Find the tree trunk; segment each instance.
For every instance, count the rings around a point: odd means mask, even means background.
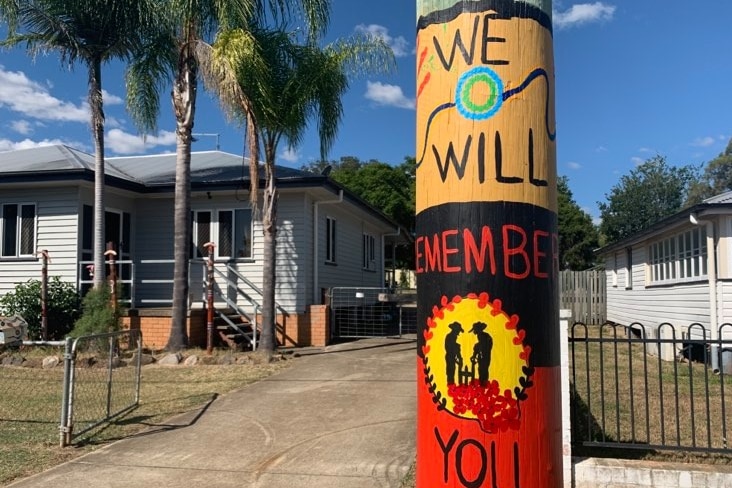
[[[190,201],[190,173],[192,132],[194,121],[197,81],[197,66],[191,50],[187,47],[181,51],[178,67],[178,71],[173,90],[173,105],[176,116],[177,151],[174,214],[174,265],[173,302],[171,330],[166,349],[170,351],[177,351],[188,346],[187,328],[189,277],[189,247],[191,242]]]
[[[262,329],[259,347],[259,351],[267,358],[271,358],[276,344],[276,316],[275,299],[276,277],[276,233],[277,211],[277,194],[275,181],[274,154],[275,150],[273,144],[267,144],[265,148],[266,156],[266,183],[263,200],[262,217],[264,239],[263,262],[263,291],[262,314]]]
[[[93,257],[94,265],[93,282],[95,289],[103,285],[105,276],[104,256],[105,248],[105,217],[104,184],[105,163],[104,158],[104,122],[103,101],[101,89],[101,59],[94,59],[89,66],[89,77],[88,81],[89,89],[88,98],[91,114],[91,126],[95,147],[95,159],[94,208],[94,228]]]

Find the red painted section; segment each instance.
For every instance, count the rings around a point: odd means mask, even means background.
[[[426,383],[422,379],[418,386],[417,467],[417,486],[428,488],[455,487],[526,488],[553,486],[559,487],[562,483],[562,452],[554,447],[561,444],[561,423],[557,422],[561,415],[560,367],[546,368],[536,368],[532,377],[534,385],[526,391],[528,398],[520,403],[521,410],[520,425],[518,429],[494,434],[485,433],[477,420],[462,419],[444,410],[438,410]],[[417,358],[418,378],[422,378],[423,361]]]

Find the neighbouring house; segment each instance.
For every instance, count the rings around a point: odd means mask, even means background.
[[[385,279],[384,249],[403,235],[395,223],[326,176],[277,167],[278,197],[276,297],[278,308],[278,338],[283,344],[323,345],[329,340],[326,290],[332,287],[382,287]],[[74,283],[82,290],[91,285],[94,161],[92,155],[61,145],[0,153],[0,295],[12,290],[18,283],[41,276],[40,251],[47,250],[50,257],[49,274]],[[160,348],[166,344],[170,327],[170,305],[172,301],[175,153],[144,156],[107,158],[105,174],[105,240],[117,253],[117,273],[130,310],[125,324],[142,329],[146,346]],[[263,241],[261,222],[250,206],[248,160],[222,151],[193,152],[191,162],[191,215],[192,225],[189,336],[195,345],[205,340],[205,242],[215,242],[216,309],[255,321],[261,301]],[[221,320],[229,320],[223,312]]]
[[[720,325],[732,322],[732,191],[707,199],[702,203],[683,210],[660,221],[644,230],[601,248],[597,253],[604,259],[607,284],[607,320],[627,326],[636,334],[645,333],[652,338],[672,339],[672,329],[676,339],[683,341],[701,339],[704,333],[707,339],[716,339]],[[660,354],[665,359],[672,359],[678,353],[668,344],[662,344]],[[725,339],[727,328],[732,334],[732,327],[724,326],[723,333]],[[664,323],[672,325],[660,327]]]

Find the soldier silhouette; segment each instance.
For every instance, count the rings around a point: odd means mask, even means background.
[[[463,360],[461,355],[460,346],[457,341],[459,333],[464,332],[460,323],[454,322],[449,325],[450,331],[445,338],[445,354],[447,378],[447,384],[455,384],[455,372],[462,369]]]
[[[477,362],[478,370],[478,378],[481,385],[486,386],[488,379],[488,375],[491,359],[491,354],[493,342],[492,338],[485,330],[488,326],[480,321],[473,324],[470,332],[477,336],[477,342],[474,347],[471,362],[475,365]]]

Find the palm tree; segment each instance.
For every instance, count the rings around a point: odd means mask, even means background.
[[[253,112],[259,139],[264,150],[265,169],[265,183],[262,208],[262,221],[264,240],[263,273],[262,332],[259,349],[264,356],[271,357],[275,347],[275,326],[276,320],[275,301],[277,196],[275,162],[277,148],[283,136],[291,148],[299,145],[310,120],[315,117],[318,125],[321,155],[323,159],[334,142],[343,111],[342,98],[349,85],[349,75],[389,69],[393,64],[393,54],[388,46],[379,40],[364,36],[357,36],[319,48],[312,38],[300,43],[295,34],[279,30],[272,31],[249,26],[248,30],[233,30],[220,35],[215,46],[215,56],[235,70],[242,93],[247,95],[248,105],[237,105],[235,100],[223,100],[233,110],[249,117]],[[251,194],[256,202],[259,178],[256,165],[250,170]],[[252,34],[259,49],[259,56],[246,55]],[[255,62],[264,62],[266,69],[262,71]]]
[[[0,19],[5,19],[8,25],[8,39],[3,42],[4,47],[25,44],[27,50],[32,57],[41,52],[54,51],[60,54],[62,63],[71,67],[78,61],[85,65],[88,71],[88,102],[91,114],[90,124],[95,148],[94,236],[94,285],[98,288],[103,282],[105,274],[104,259],[105,243],[104,218],[105,214],[104,193],[104,117],[102,91],[102,65],[114,59],[128,60],[141,49],[145,25],[155,25],[151,0],[0,0]]]
[[[158,2],[170,21],[170,28],[161,34],[144,55],[139,57],[128,78],[128,108],[142,129],[152,130],[159,106],[157,94],[171,66],[173,73],[173,89],[172,98],[176,121],[177,150],[174,217],[174,274],[171,334],[166,348],[173,351],[182,349],[187,345],[186,322],[187,312],[189,244],[191,240],[190,203],[190,169],[191,147],[199,75],[208,76],[213,68],[211,61],[211,46],[207,41],[217,30],[236,25],[248,25],[253,18],[283,19],[291,15],[302,15],[307,23],[309,35],[318,36],[327,25],[330,9],[330,0],[300,0],[296,2],[289,0],[162,0]],[[224,69],[223,76],[210,77],[221,82],[220,91],[236,90],[236,84],[229,82]],[[247,98],[239,96],[245,104]],[[254,122],[250,116],[249,125]]]

